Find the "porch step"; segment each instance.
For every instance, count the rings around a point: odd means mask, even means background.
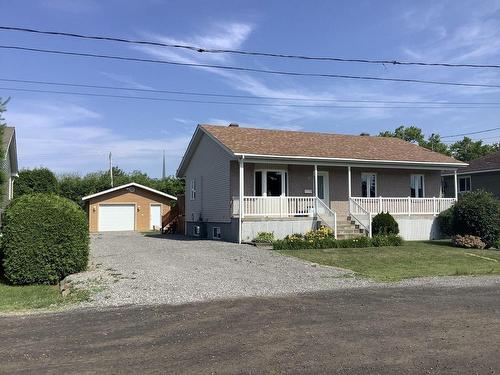
[[[366,236],[367,235],[366,231],[359,226],[354,220],[351,220],[351,217],[347,217],[345,221],[343,220],[337,222],[337,239],[348,239]]]

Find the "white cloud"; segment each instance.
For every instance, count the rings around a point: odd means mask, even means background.
[[[139,82],[133,78],[127,75],[123,75],[114,73],[104,72],[100,72],[100,74],[108,78],[113,81],[125,84],[129,87],[130,87],[143,90],[150,90],[154,89],[153,87],[146,85],[143,84]]]
[[[105,169],[108,153],[112,152],[117,165],[126,170],[140,169],[158,176],[161,172],[160,167],[162,151],[166,149],[166,154],[169,161],[169,172],[173,173],[189,141],[191,134],[185,133],[173,136],[169,134],[162,137],[149,138],[139,134],[135,135],[127,135],[101,125],[103,119],[96,113],[82,106],[71,104],[66,104],[56,107],[42,103],[30,103],[20,109],[13,109],[8,112],[6,118],[9,124],[16,127],[20,163],[22,167],[46,166],[58,173],[67,172],[86,172]],[[158,170],[154,168],[154,163],[158,163]]]

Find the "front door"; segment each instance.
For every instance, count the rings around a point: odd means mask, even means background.
[[[159,204],[151,204],[150,209],[150,229],[155,229],[157,230],[161,228],[161,219],[162,221],[161,214],[161,205]]]
[[[327,171],[318,171],[317,175],[318,197],[320,199],[329,207],[330,207],[329,189],[329,175]]]

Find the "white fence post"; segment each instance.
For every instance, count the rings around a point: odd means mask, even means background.
[[[369,216],[369,238],[372,238],[372,214],[370,211]]]
[[[433,215],[436,216],[437,214],[436,199],[436,197],[433,197]]]
[[[411,216],[411,198],[412,197],[408,196],[408,216]]]
[[[335,211],[334,214],[334,237],[337,238],[337,215]]]
[[[383,212],[382,207],[383,209],[382,204],[382,196],[379,196],[379,208],[378,212],[380,213]]]

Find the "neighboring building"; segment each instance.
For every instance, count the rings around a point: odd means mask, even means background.
[[[464,168],[460,168],[457,172],[458,177],[458,194],[476,190],[484,190],[490,192],[498,199],[500,199],[500,150],[496,152],[474,160],[470,161],[468,166]],[[446,197],[454,196],[454,176],[448,173],[443,173],[443,195]]]
[[[176,200],[176,197],[148,187],[135,183],[129,183],[81,198],[86,202],[90,232],[121,231],[146,231],[163,228],[164,219],[170,211],[172,202]]]
[[[16,142],[15,127],[5,127],[3,129],[2,143],[1,148],[3,151],[3,163],[2,167],[5,174],[6,181],[4,186],[2,187],[3,191],[3,200],[1,204],[0,210],[3,210],[13,198],[14,179],[18,174],[18,164]]]
[[[232,123],[229,127],[208,125],[198,125],[177,171],[177,176],[185,179],[186,186],[185,211],[187,235],[221,239],[238,242],[252,240],[259,231],[271,231],[279,238],[292,233],[304,232],[322,224],[330,226],[340,238],[350,237],[360,230],[370,234],[372,216],[381,211],[390,211],[397,219],[405,239],[427,239],[437,237],[435,215],[454,204],[454,198],[440,198],[442,170],[453,170],[468,165],[454,159],[396,138],[373,137],[244,128]]]

